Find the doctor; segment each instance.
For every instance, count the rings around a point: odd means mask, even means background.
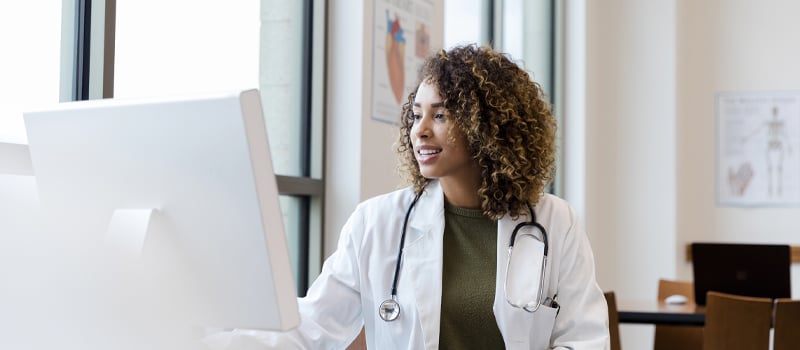
[[[325,261],[322,272],[304,298],[300,298],[301,326],[287,333],[241,330],[213,335],[206,340],[212,348],[255,349],[267,348],[344,349],[365,326],[368,349],[607,349],[609,342],[607,306],[596,281],[593,257],[587,236],[573,209],[565,201],[543,192],[553,173],[556,123],[540,86],[522,69],[499,52],[471,45],[440,52],[429,58],[421,68],[421,82],[403,107],[398,151],[401,159],[401,171],[410,181],[410,187],[361,202],[342,229],[337,251]]]

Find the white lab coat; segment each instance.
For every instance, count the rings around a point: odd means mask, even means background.
[[[414,195],[410,187],[367,200],[359,205],[343,227],[336,252],[326,260],[321,273],[304,298],[298,299],[302,321],[299,327],[287,333],[241,330],[213,335],[206,340],[214,348],[239,349],[260,349],[267,348],[344,349],[365,325],[368,349],[438,349],[439,337],[444,221],[442,188],[437,181],[431,181],[412,212],[408,224],[397,293],[402,312],[394,322],[385,322],[379,317],[378,308],[381,302],[389,298],[404,217]],[[544,296],[556,295],[561,308],[557,316],[554,308],[543,306],[534,313],[510,306],[506,300],[504,290],[507,249],[510,236],[517,223],[528,219],[526,214],[515,221],[507,216],[498,221],[497,278],[493,310],[507,349],[607,349],[609,342],[607,306],[602,292],[596,283],[593,257],[587,237],[573,209],[564,201],[552,195],[544,195],[535,208],[536,219],[548,232],[549,252]],[[530,278],[539,278],[539,269],[531,268]],[[514,249],[514,262],[519,254],[525,254],[522,250]]]

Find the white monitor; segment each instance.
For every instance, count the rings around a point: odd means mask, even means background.
[[[65,329],[42,329],[42,334],[58,337],[59,348],[170,349],[195,348],[206,329],[235,328],[286,330],[299,324],[296,293],[258,90],[248,90],[228,94],[165,99],[132,100],[116,99],[61,103],[54,108],[24,113],[34,177],[47,227],[46,242],[52,280],[45,284],[54,292],[44,297],[51,319]]]

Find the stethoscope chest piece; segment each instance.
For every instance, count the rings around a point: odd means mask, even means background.
[[[389,321],[393,321],[397,319],[400,313],[400,308],[398,303],[393,299],[387,299],[380,304],[379,310],[379,314],[382,320],[389,322]]]

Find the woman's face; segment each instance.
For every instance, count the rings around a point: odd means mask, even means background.
[[[426,178],[432,179],[437,178],[441,180],[451,179],[472,180],[475,176],[476,163],[471,157],[465,135],[458,127],[454,127],[452,117],[446,109],[437,87],[431,84],[423,82],[418,89],[413,104],[413,123],[410,133],[414,153],[422,175]],[[452,138],[447,137],[452,133]]]

